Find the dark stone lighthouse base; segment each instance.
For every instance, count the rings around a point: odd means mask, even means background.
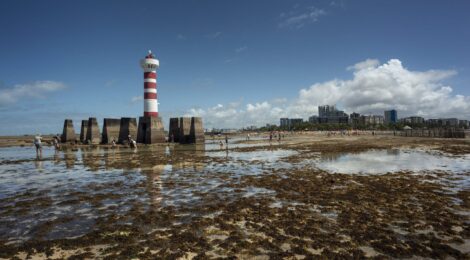
[[[161,143],[165,143],[165,134],[163,125],[160,117],[139,117],[139,123],[137,137],[137,142],[140,143],[148,144]]]

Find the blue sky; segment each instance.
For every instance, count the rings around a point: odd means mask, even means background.
[[[151,49],[160,61],[158,73],[159,111],[166,123],[169,116],[203,115],[207,127],[231,127],[278,122],[278,116],[303,117],[316,113],[315,107],[320,104],[334,103],[348,112],[377,113],[391,107],[398,108],[399,115],[454,116],[470,119],[469,95],[470,67],[470,1],[217,1],[0,1],[0,117],[4,123],[0,127],[0,134],[51,133],[60,132],[64,118],[73,118],[78,130],[80,119],[95,115],[101,122],[102,117],[140,116],[143,112],[143,74],[138,62]],[[454,104],[448,110],[435,107],[450,103]],[[369,93],[388,98],[379,100]],[[426,97],[415,104],[410,100]],[[365,68],[354,64],[368,64]]]

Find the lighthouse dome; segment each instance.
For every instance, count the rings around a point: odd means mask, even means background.
[[[146,55],[144,59],[142,59],[140,63],[143,70],[146,72],[156,71],[157,68],[158,70],[159,64],[159,60],[154,57],[153,53],[149,50],[149,52],[147,56]]]

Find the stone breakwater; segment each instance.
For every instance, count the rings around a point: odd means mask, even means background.
[[[63,143],[75,144],[79,143],[84,144],[110,144],[113,142],[121,144],[126,144],[129,137],[135,140],[139,143],[148,144],[160,144],[169,141],[183,144],[204,143],[205,138],[202,118],[198,117],[190,117],[170,118],[169,133],[167,138],[161,117],[151,117],[145,116],[139,118],[138,126],[135,118],[129,118],[125,117],[120,119],[108,118],[104,118],[102,132],[100,129],[97,119],[91,116],[88,120],[81,120],[80,134],[76,136],[72,119],[65,119],[62,134],[59,139]]]

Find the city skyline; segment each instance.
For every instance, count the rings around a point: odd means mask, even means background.
[[[323,124],[337,125],[339,124],[350,125],[354,128],[360,125],[386,125],[393,126],[399,124],[425,125],[432,127],[444,126],[445,127],[460,127],[468,129],[470,120],[452,117],[430,118],[426,118],[419,116],[411,116],[399,117],[396,109],[385,110],[382,115],[378,114],[362,114],[355,112],[348,114],[338,108],[334,105],[324,105],[318,106],[318,113],[309,117],[307,121],[302,118],[283,117],[279,119],[280,127],[289,127],[303,123],[309,123],[314,125]],[[271,126],[269,123],[267,126]]]
[[[144,2],[137,4],[118,1],[64,3],[25,1],[0,3],[0,31],[6,36],[0,44],[0,117],[9,124],[0,127],[0,135],[61,132],[64,117],[72,119],[77,130],[81,119],[97,117],[101,128],[103,118],[136,117],[143,113],[142,78],[139,62],[150,48],[161,63],[159,71],[159,109],[166,127],[170,117],[183,115],[203,117],[205,127],[229,128],[278,123],[280,117],[301,117],[305,119],[316,113],[318,105],[335,104],[347,113],[382,114],[384,110],[397,109],[401,117],[417,115],[429,118],[452,117],[470,120],[469,55],[469,19],[465,12],[470,6],[467,2],[442,3],[437,1],[391,2],[361,1],[299,1],[291,2],[275,1],[220,3],[216,1],[196,2]]]

